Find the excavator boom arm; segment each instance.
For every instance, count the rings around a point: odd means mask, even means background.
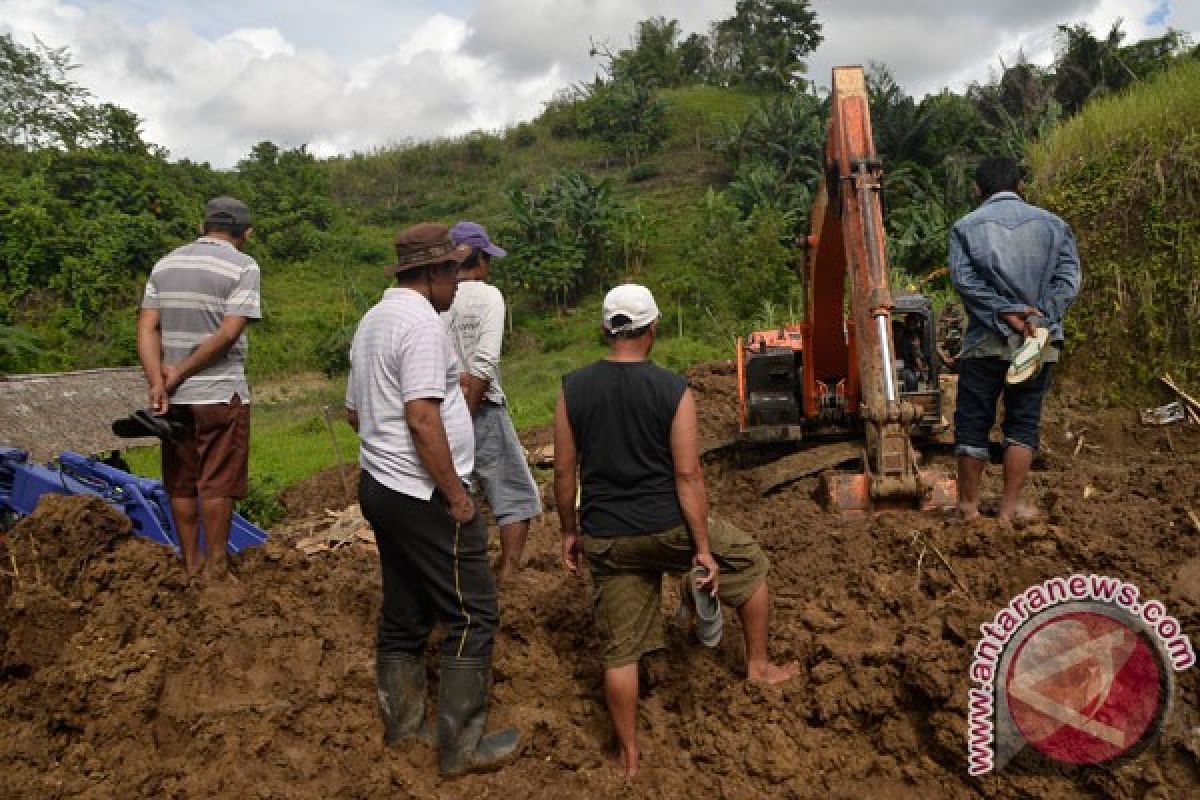
[[[825,171],[813,205],[806,272],[809,320],[812,334],[811,367],[815,379],[827,385],[844,378],[857,387],[857,396],[848,392],[849,403],[857,401],[865,432],[866,483],[871,501],[911,499],[921,502],[928,489],[922,482],[909,430],[920,417],[920,410],[901,400],[894,374],[891,317],[893,305],[881,199],[882,167],[874,148],[865,78],[862,67],[835,67],[825,157]],[[845,325],[843,290],[849,278],[852,325]],[[850,354],[843,329],[853,331],[854,353]]]

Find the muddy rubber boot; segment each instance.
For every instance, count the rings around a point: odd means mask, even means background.
[[[434,740],[430,724],[426,717],[426,683],[425,660],[422,656],[403,653],[377,654],[377,671],[378,703],[384,726],[384,740],[386,745],[393,746],[419,741],[432,745]]]
[[[438,701],[437,742],[439,750],[439,769],[442,777],[454,777],[470,773],[486,772],[499,769],[519,756],[520,734],[514,729],[508,729],[484,735],[491,675],[490,660],[481,658],[461,659],[443,658]]]

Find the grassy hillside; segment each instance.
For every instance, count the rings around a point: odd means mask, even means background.
[[[705,190],[728,181],[725,162],[713,145],[726,126],[744,119],[759,100],[753,93],[699,86],[665,91],[670,135],[664,147],[634,171],[595,139],[562,138],[553,134],[553,120],[545,117],[498,135],[481,134],[321,162],[330,179],[334,200],[356,220],[335,245],[301,264],[264,265],[263,288],[265,319],[254,328],[250,369],[255,378],[273,378],[304,370],[330,368],[357,320],[388,284],[382,269],[392,258],[390,239],[401,227],[426,219],[450,223],[468,217],[495,231],[504,228],[510,214],[505,192],[510,188],[537,189],[563,169],[580,168],[611,183],[614,195],[638,206],[646,220],[646,255],[642,272],[632,275],[614,274],[614,279],[634,278],[652,285],[672,279],[682,263],[696,256],[683,233],[693,228]],[[548,378],[553,389],[558,374],[600,353],[594,331],[599,299],[591,296],[569,314],[514,297],[514,334],[508,338],[505,366],[506,382],[514,385],[514,410],[519,420],[532,425],[546,421],[553,397],[537,389],[543,382],[525,377]],[[731,332],[697,308],[664,307],[666,341],[659,356],[683,369],[691,358],[724,354]],[[527,382],[531,392],[528,402],[521,386]]]
[[[1085,286],[1070,318],[1067,371],[1095,390],[1096,395],[1114,402],[1142,401],[1146,391],[1165,370],[1194,385],[1200,378],[1200,257],[1200,64],[1186,61],[1151,82],[1137,85],[1125,93],[1093,102],[1030,151],[1035,200],[1064,217],[1075,229],[1084,266]]]

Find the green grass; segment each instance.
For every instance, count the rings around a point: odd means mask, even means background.
[[[679,146],[693,143],[697,136],[710,139],[723,133],[725,126],[740,123],[756,108],[761,101],[771,95],[744,90],[701,85],[663,90],[661,96],[668,107],[668,119],[672,129],[671,146]]]
[[[1072,117],[1031,148],[1029,157],[1035,184],[1051,185],[1062,173],[1075,171],[1094,160],[1096,156],[1131,144],[1159,153],[1172,149],[1186,136],[1195,132],[1200,113],[1200,62],[1187,59],[1146,83],[1137,83],[1122,93],[1089,102],[1083,112]],[[1168,180],[1170,176],[1160,175],[1159,180]]]
[[[1200,342],[1194,334],[1200,311],[1200,63],[1185,61],[1148,81],[1136,84],[1120,94],[1089,102],[1084,109],[1031,148],[1032,200],[1062,216],[1075,230],[1086,279],[1067,321],[1068,347],[1061,374],[1097,398],[1117,405],[1152,396],[1147,394],[1164,371],[1187,383],[1200,377]]]

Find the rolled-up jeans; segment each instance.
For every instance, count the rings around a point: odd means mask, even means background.
[[[1036,376],[1018,384],[1009,384],[1004,380],[1011,361],[998,357],[961,358],[958,364],[959,379],[956,408],[954,416],[956,453],[988,461],[990,432],[995,423],[998,399],[1004,398],[1004,416],[1002,427],[1005,447],[1015,445],[1037,450],[1039,446],[1040,418],[1043,400],[1051,384],[1052,363],[1043,365]]]

